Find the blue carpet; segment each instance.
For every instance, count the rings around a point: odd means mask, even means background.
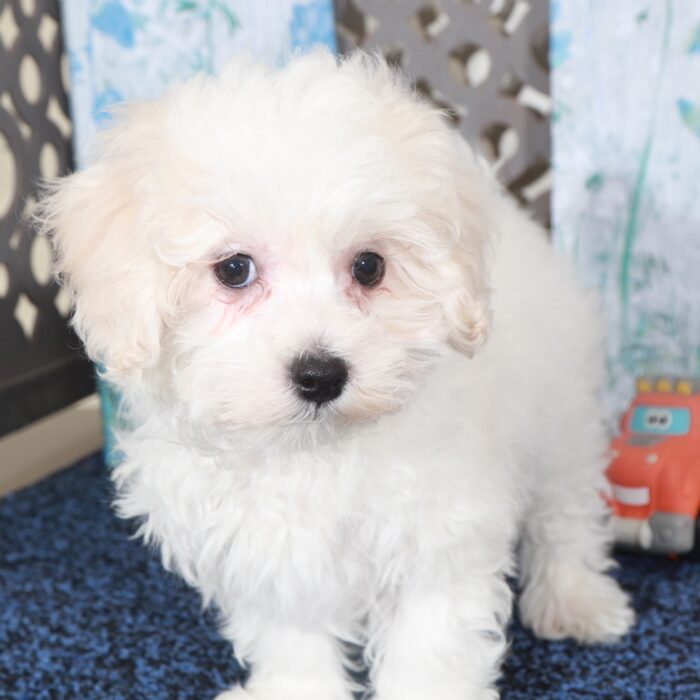
[[[155,554],[128,537],[134,527],[115,518],[109,508],[110,488],[101,459],[95,456],[38,485],[0,501],[0,699],[5,700],[161,700],[209,699],[241,675],[227,645],[218,637],[214,615],[201,612],[198,597],[174,576],[163,572]],[[633,595],[640,620],[630,637],[616,646],[583,648],[571,643],[545,643],[515,625],[502,685],[504,700],[561,700],[589,698],[655,700],[700,698],[700,563],[622,555],[618,578]]]

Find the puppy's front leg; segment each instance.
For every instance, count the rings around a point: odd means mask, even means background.
[[[216,700],[352,700],[350,685],[344,672],[342,651],[338,642],[329,634],[284,624],[244,620],[239,617],[235,624],[235,637],[236,651],[251,667],[251,675],[245,687],[236,687],[217,696]]]
[[[499,697],[494,685],[506,644],[504,629],[511,609],[511,593],[502,574],[469,575],[469,580],[445,582],[443,572],[436,571],[431,584],[408,585],[401,593],[385,638],[377,641],[377,665],[373,674],[377,700],[493,700]]]

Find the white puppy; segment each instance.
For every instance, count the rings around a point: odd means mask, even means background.
[[[376,700],[458,700],[494,698],[512,597],[505,576],[513,570],[518,541],[522,620],[542,637],[610,642],[626,632],[634,618],[625,595],[605,573],[610,563],[603,500],[606,437],[596,393],[601,381],[601,329],[594,302],[585,297],[538,227],[510,201],[440,114],[423,102],[380,60],[357,55],[341,62],[322,51],[294,60],[280,72],[237,61],[219,79],[196,78],[154,103],[132,105],[106,135],[98,164],[57,183],[41,209],[42,227],[54,237],[61,278],[75,296],[74,325],[107,378],[123,392],[134,428],[120,439],[125,461],[114,473],[120,514],[140,519],[143,538],[158,545],[164,561],[222,611],[224,634],[253,669],[248,685],[220,695],[231,700],[346,700],[351,697],[343,640],[363,645]]]

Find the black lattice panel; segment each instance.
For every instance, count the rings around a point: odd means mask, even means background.
[[[542,222],[549,223],[549,158],[550,152],[549,119],[550,108],[548,72],[548,0],[335,0],[340,45],[346,49],[359,46],[367,50],[378,50],[412,76],[418,89],[439,107],[446,110],[457,128],[497,167],[500,177],[519,200],[531,209]]]
[[[92,378],[89,365],[76,350],[78,342],[65,325],[69,310],[66,296],[52,281],[50,247],[46,240],[33,235],[27,219],[36,201],[38,180],[66,172],[72,165],[66,89],[62,79],[62,46],[56,0],[0,0],[0,434],[14,429],[84,396],[92,391]]]

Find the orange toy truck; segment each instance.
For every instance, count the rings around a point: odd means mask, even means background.
[[[700,550],[698,518],[700,509],[700,378],[647,377],[637,380],[637,394],[623,416],[621,423],[621,434],[611,442],[612,462],[606,471],[611,487],[610,503],[616,540],[618,544],[659,554],[678,555]]]

